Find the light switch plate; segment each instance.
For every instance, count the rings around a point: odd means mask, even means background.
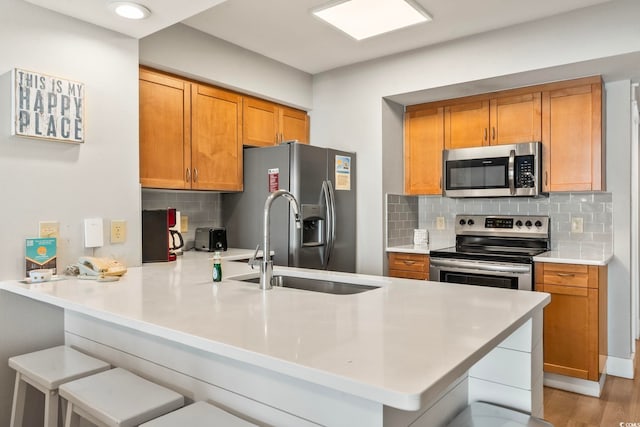
[[[582,233],[583,231],[583,218],[581,217],[573,217],[571,220],[571,232],[574,233]]]
[[[59,231],[59,221],[39,221],[39,232],[38,236],[41,238],[60,238]]]
[[[88,248],[96,247],[100,247],[104,245],[104,241],[103,218],[89,218],[84,220],[84,227],[85,247]]]

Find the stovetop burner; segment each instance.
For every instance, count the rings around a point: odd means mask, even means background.
[[[443,258],[500,262],[523,263],[532,263],[532,257],[549,250],[549,228],[550,218],[543,216],[495,216],[473,215],[457,215],[456,220],[456,247],[430,251],[430,256],[434,258]]]

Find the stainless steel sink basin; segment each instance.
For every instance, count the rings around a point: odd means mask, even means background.
[[[379,288],[377,286],[322,280],[290,276],[274,275],[272,285],[290,288],[340,295],[355,294]],[[252,283],[260,283],[260,277],[254,277],[252,278],[242,279],[241,281]]]

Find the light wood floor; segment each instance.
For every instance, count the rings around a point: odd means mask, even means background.
[[[591,397],[546,387],[544,389],[544,418],[556,427],[621,427],[640,426],[640,372],[638,359],[640,358],[640,341],[636,341],[636,360],[634,370],[634,380],[625,379],[612,376],[607,377],[603,391],[600,398]]]

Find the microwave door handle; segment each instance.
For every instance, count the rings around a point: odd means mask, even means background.
[[[511,195],[515,195],[515,150],[510,150],[509,160],[508,165],[508,178],[510,193]]]

